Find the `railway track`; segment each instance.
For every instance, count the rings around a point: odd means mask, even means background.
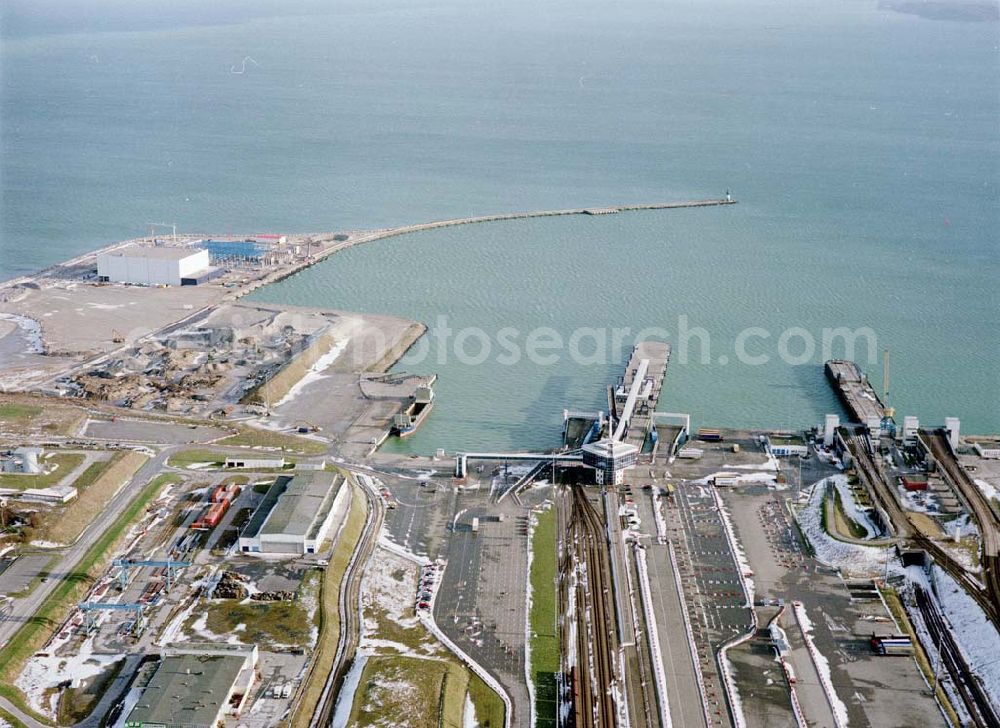
[[[915,590],[917,606],[927,627],[932,641],[940,656],[941,663],[950,675],[951,680],[974,724],[979,728],[993,728],[1000,725],[1000,717],[994,709],[987,694],[964,658],[948,627],[932,599],[928,596],[923,588],[917,585]]]
[[[944,431],[939,429],[934,431],[920,430],[919,435],[951,486],[965,502],[977,523],[982,541],[982,575],[989,606],[984,608],[995,626],[1000,630],[1000,516],[995,512],[986,498],[957,460]]]
[[[575,728],[616,728],[619,723],[615,696],[617,683],[615,665],[618,647],[614,621],[609,556],[606,544],[604,522],[580,486],[572,486],[570,512],[567,522],[565,555],[561,565],[566,603],[574,605],[576,663],[569,671],[573,687],[573,711]]]
[[[993,585],[991,589],[987,580],[987,589],[960,563],[947,551],[916,527],[900,504],[892,487],[886,479],[883,472],[873,459],[866,439],[863,435],[853,434],[845,438],[853,457],[860,476],[868,484],[877,504],[888,516],[900,542],[907,542],[929,554],[937,564],[962,586],[984,611],[992,623],[1000,630],[1000,583],[997,583],[998,574],[996,561],[988,568],[984,558],[984,574],[990,574]],[[957,468],[958,463],[951,459]]]
[[[380,496],[363,480],[368,476],[358,475],[358,481],[367,501],[368,513],[365,527],[355,548],[341,584],[339,603],[341,619],[337,651],[334,662],[324,684],[324,688],[310,723],[310,728],[319,728],[331,725],[337,700],[345,678],[354,660],[361,635],[362,618],[360,596],[364,569],[375,549],[384,517],[384,504]]]

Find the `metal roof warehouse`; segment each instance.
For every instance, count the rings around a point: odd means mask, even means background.
[[[238,684],[245,686],[242,704],[246,697],[246,688],[252,678],[254,660],[247,654],[179,654],[165,656],[143,690],[138,702],[129,714],[125,724],[128,728],[140,728],[156,726],[213,727],[223,720]],[[246,681],[239,678],[248,667],[250,672],[244,675]]]
[[[279,476],[261,501],[239,539],[240,551],[247,553],[278,554],[295,554],[316,553],[329,532],[332,524],[343,511],[349,489],[344,486],[344,478],[340,474],[322,471],[297,473],[293,476]]]

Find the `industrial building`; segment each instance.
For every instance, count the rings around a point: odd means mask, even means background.
[[[349,496],[349,488],[345,487],[343,475],[321,471],[312,471],[291,476],[279,476],[265,495],[239,538],[239,551],[251,554],[271,554],[298,555],[317,552],[328,534],[338,514],[342,513]]]
[[[227,712],[238,712],[247,698],[254,676],[256,650],[231,654],[208,653],[167,655],[162,659],[124,723],[129,728],[162,728],[166,726],[183,726],[187,728],[212,728],[222,723]]]
[[[43,454],[43,449],[35,447],[20,447],[10,452],[0,456],[0,471],[8,473],[15,473],[31,475],[42,474],[43,467],[38,458]]]
[[[773,433],[770,435],[761,436],[766,451],[772,456],[777,457],[806,456],[809,452],[809,447],[801,437],[794,435]]]
[[[227,457],[224,464],[225,468],[230,469],[248,469],[253,470],[282,469],[285,465],[285,458],[248,458],[241,456],[237,457]]]
[[[0,488],[0,500],[5,498],[19,501],[53,504],[59,505],[67,503],[77,497],[78,491],[76,487],[67,485],[55,485],[45,488],[29,488],[25,489],[13,488]]]
[[[596,470],[597,483],[608,485],[612,484],[619,485],[624,481],[624,471],[634,467],[638,460],[639,448],[634,445],[606,438],[594,443],[588,443],[582,447],[583,462]]]
[[[207,250],[188,247],[144,246],[130,246],[102,254],[97,260],[97,273],[100,281],[152,286],[161,285],[195,285],[213,277],[220,271],[210,266],[210,256]]]

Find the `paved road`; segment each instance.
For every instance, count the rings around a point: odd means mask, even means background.
[[[29,716],[21,712],[15,705],[5,698],[0,697],[0,707],[15,717],[30,728],[49,728],[48,724],[41,723]]]
[[[42,603],[58,585],[62,578],[73,573],[82,557],[98,538],[106,532],[148,482],[160,472],[173,449],[167,448],[144,464],[98,516],[84,531],[74,544],[61,551],[53,551],[57,555],[61,553],[62,557],[49,579],[36,587],[27,598],[16,600],[11,611],[0,624],[0,645],[5,644],[9,641],[25,621],[31,618]]]
[[[85,530],[76,542],[61,552],[62,557],[49,579],[36,587],[27,598],[15,600],[12,610],[0,622],[0,644],[6,644],[24,623],[29,620],[65,576],[73,573],[83,556],[99,537],[105,533],[137,496],[144,486],[162,470],[166,461],[176,448],[167,448],[145,463],[109,503],[105,509]],[[0,706],[32,728],[44,725],[29,716],[5,699],[0,698]]]

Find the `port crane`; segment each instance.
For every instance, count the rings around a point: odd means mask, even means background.
[[[145,621],[143,604],[137,603],[120,603],[80,602],[78,607],[84,615],[87,632],[93,631],[96,626],[94,612],[99,611],[127,611],[135,613],[135,618],[131,630],[132,635],[138,636],[143,630]]]
[[[113,566],[121,568],[118,577],[120,590],[124,591],[128,583],[129,569],[143,567],[166,568],[166,590],[169,591],[178,569],[190,567],[193,563],[186,561],[176,561],[171,559],[163,560],[149,560],[117,559],[113,561]]]
[[[896,425],[894,420],[895,410],[889,403],[890,382],[889,369],[889,364],[890,350],[886,347],[883,351],[883,386],[882,399],[884,407],[884,412],[880,427],[882,431],[892,437],[896,436]]]

